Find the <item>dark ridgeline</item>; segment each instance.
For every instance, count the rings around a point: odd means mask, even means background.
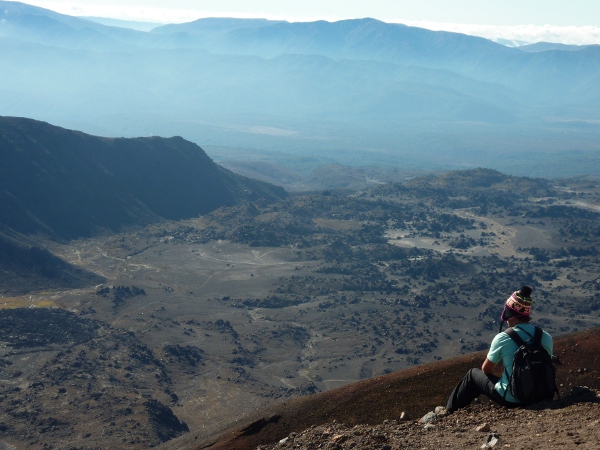
[[[153,137],[128,139],[96,137],[28,119],[4,117],[0,119],[0,216],[2,225],[24,234],[45,233],[60,240],[92,236],[99,231],[108,230],[116,232],[129,225],[146,225],[162,219],[177,220],[195,217],[223,206],[264,198],[271,200],[285,197],[286,193],[282,188],[236,175],[214,163],[200,147],[179,137],[165,138]]]

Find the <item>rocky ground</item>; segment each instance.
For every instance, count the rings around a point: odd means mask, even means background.
[[[350,426],[396,420],[403,411],[415,419],[441,403],[467,370],[480,365],[498,327],[497,319],[508,294],[526,282],[534,288],[535,323],[555,336],[555,352],[563,363],[557,370],[564,396],[576,385],[600,389],[600,331],[569,336],[564,334],[596,326],[600,321],[600,206],[600,184],[583,182],[562,186],[545,180],[515,179],[484,169],[413,180],[405,185],[385,185],[350,196],[327,192],[293,196],[276,204],[262,201],[220,209],[197,219],[155,225],[54,246],[52,251],[72,265],[103,276],[107,282],[87,289],[36,292],[12,298],[0,297],[0,443],[58,447],[146,448],[156,445],[179,450],[183,448],[255,449],[312,427],[337,421]]]
[[[176,417],[170,407],[176,405],[177,397],[169,388],[172,384],[163,361],[172,356],[189,356],[185,348],[172,346],[158,357],[130,332],[59,309],[30,308],[0,309],[0,450],[5,448],[54,449],[77,449],[117,448],[140,449],[152,447],[188,432],[188,426]]]
[[[295,449],[299,450],[326,449],[336,450],[355,449],[365,450],[490,448],[535,449],[540,450],[561,448],[600,449],[600,392],[577,386],[569,396],[534,408],[509,410],[486,402],[476,403],[451,415],[439,417],[427,424],[420,422],[420,418],[409,418],[385,421],[378,426],[360,425],[350,426],[336,422],[313,427],[301,433],[294,433],[274,444],[259,446],[257,450]]]
[[[292,399],[287,399],[239,420],[228,427],[211,435],[204,430],[195,430],[160,445],[162,450],[262,450],[355,449],[376,450],[462,448],[479,448],[490,440],[494,448],[544,449],[557,448],[599,448],[600,376],[598,358],[600,343],[600,328],[556,338],[554,348],[559,360],[556,365],[557,381],[561,399],[525,409],[510,410],[492,405],[485,399],[449,416],[437,415],[435,421],[428,423],[418,422],[438,405],[443,405],[454,386],[470,368],[481,365],[486,351],[433,362],[313,395]]]

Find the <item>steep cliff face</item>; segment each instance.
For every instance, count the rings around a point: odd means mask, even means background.
[[[0,221],[4,226],[25,234],[42,233],[61,239],[69,239],[92,236],[100,230],[118,231],[124,226],[143,225],[162,219],[179,220],[204,214],[222,206],[260,198],[275,199],[287,195],[282,188],[238,176],[214,163],[200,147],[179,137],[166,139],[157,137],[127,139],[119,138],[115,139],[96,137],[28,119],[0,117]]]

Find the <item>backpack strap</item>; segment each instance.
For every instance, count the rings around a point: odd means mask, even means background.
[[[534,341],[534,345],[537,346],[541,347],[541,343],[542,339],[543,331],[542,329],[536,326],[535,328]]]
[[[508,328],[508,329],[504,331],[518,346],[519,347],[526,345],[524,341],[523,340],[513,328]],[[536,336],[537,334],[537,327],[536,329]],[[541,335],[540,338],[541,340]]]
[[[513,328],[508,328],[503,332],[506,334],[516,343],[518,347],[520,347],[525,344],[523,340]],[[508,385],[505,390],[503,397],[503,399],[506,399],[506,396],[509,390],[511,390],[511,382],[513,375],[509,375],[506,367],[505,366],[504,371],[507,377]]]

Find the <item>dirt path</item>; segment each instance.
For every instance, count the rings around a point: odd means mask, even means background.
[[[588,209],[593,211],[600,212],[600,206],[588,203],[581,201],[577,201],[575,202],[574,202],[573,206],[582,207],[580,208]]]
[[[484,250],[490,253],[508,257],[519,254],[518,253],[512,241],[518,234],[514,228],[503,225],[493,219],[476,215],[469,210],[464,209],[462,210],[455,210],[453,213],[462,218],[469,219],[486,225],[488,233],[494,232],[495,236],[490,237],[493,241],[492,245],[486,245],[485,247],[475,246],[463,251],[464,254],[471,254]],[[405,232],[391,231],[385,234],[390,243],[394,245],[423,248],[438,251],[442,253],[457,250],[435,238],[425,237],[405,238]],[[396,240],[399,236],[402,240]]]
[[[460,217],[474,220],[478,222],[483,223],[487,226],[488,232],[492,232],[496,235],[494,238],[494,244],[498,247],[494,248],[486,247],[489,252],[498,254],[502,256],[509,257],[517,253],[516,249],[512,243],[511,240],[515,238],[517,233],[513,228],[505,226],[497,222],[490,218],[476,215],[468,210],[455,210],[455,214]]]

